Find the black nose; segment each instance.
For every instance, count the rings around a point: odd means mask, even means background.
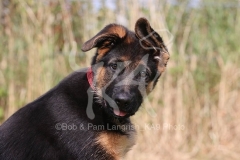
[[[120,106],[120,108],[127,107],[129,105],[132,100],[132,97],[133,96],[120,94],[116,96],[114,100],[115,100],[115,101],[119,108]]]

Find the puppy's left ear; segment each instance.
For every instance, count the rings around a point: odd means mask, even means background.
[[[164,43],[163,40],[159,34],[153,30],[149,23],[147,19],[143,18],[139,18],[141,19],[138,19],[135,25],[135,33],[136,35],[139,39],[139,41],[144,48],[150,49],[154,49],[155,51],[154,55],[153,56],[155,60],[159,61],[159,71],[162,72],[164,71],[167,64],[169,58],[169,54],[167,48]]]
[[[138,19],[135,25],[135,33],[138,38],[148,47],[165,47],[162,39],[158,33],[153,30],[149,23],[147,19],[143,18],[139,18],[141,19]]]

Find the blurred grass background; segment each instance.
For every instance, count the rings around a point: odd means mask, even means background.
[[[205,0],[124,0],[120,1],[116,0],[39,0],[2,0],[0,6],[1,21],[0,30],[0,123],[5,120],[21,107],[44,93],[55,85],[64,77],[78,68],[89,66],[94,51],[83,53],[80,49],[82,44],[94,35],[107,24],[115,22],[122,24],[133,30],[136,20],[140,17],[146,17],[150,22],[153,28],[161,34],[167,43],[171,56],[166,73],[164,73],[153,93],[149,96],[149,100],[136,115],[133,120],[137,127],[138,133],[137,143],[125,158],[131,160],[143,160],[147,159],[156,160],[162,159],[167,160],[195,159],[200,160],[223,160],[240,159],[240,117],[240,45],[239,41],[240,35],[240,1],[230,0],[209,1]]]

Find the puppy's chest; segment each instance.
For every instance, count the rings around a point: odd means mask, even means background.
[[[101,147],[106,153],[111,155],[114,159],[115,160],[119,160],[125,156],[126,154],[131,148],[135,143],[135,138],[136,134],[135,130],[130,130],[132,131],[127,131],[127,134],[125,135],[122,134],[117,132],[110,131],[106,131],[102,132],[97,136],[96,143],[101,146]]]

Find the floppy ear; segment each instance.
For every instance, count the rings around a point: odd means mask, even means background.
[[[149,47],[161,47],[161,45],[164,45],[162,38],[160,37],[158,33],[153,30],[149,23],[147,19],[143,18],[142,18],[138,19],[138,20],[135,25],[135,32],[137,37],[144,43]]]
[[[164,71],[167,64],[169,58],[169,54],[167,48],[164,43],[163,40],[159,34],[153,30],[149,23],[147,19],[143,18],[139,18],[135,25],[135,33],[136,35],[139,39],[144,48],[150,49],[154,49],[155,50],[154,57],[158,62],[159,60],[159,71],[162,72]]]
[[[84,43],[81,49],[82,49],[83,52],[88,51],[95,47],[99,48],[98,49],[97,53],[101,55],[102,56],[109,51],[114,44],[120,39],[124,37],[125,37],[127,31],[126,30],[123,26],[115,24],[111,24],[109,25],[108,25],[104,28],[97,34],[89,40]]]

